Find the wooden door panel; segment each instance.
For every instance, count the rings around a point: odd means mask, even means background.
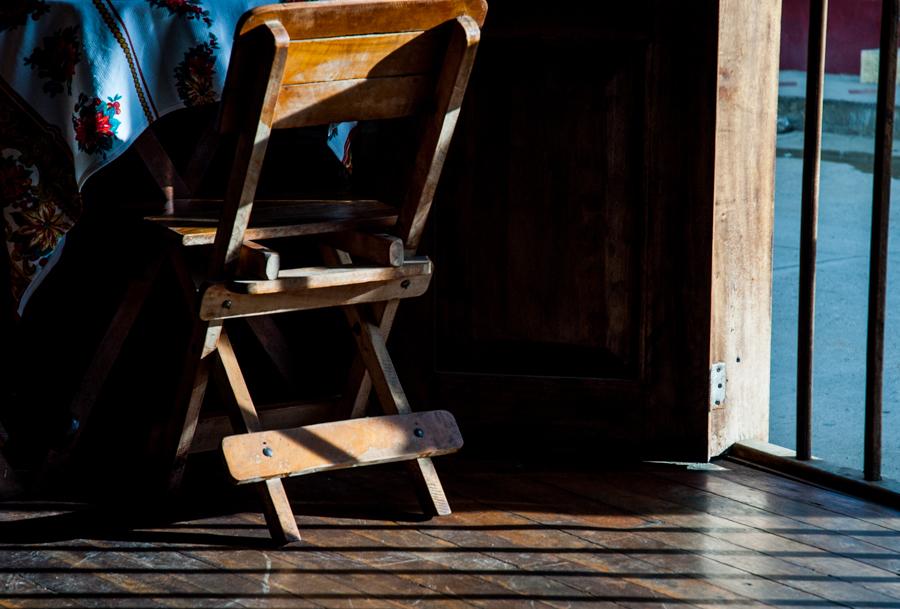
[[[762,34],[760,47],[740,43],[753,32],[771,30],[778,0],[742,5],[741,12],[722,0],[637,0],[627,3],[590,3],[590,9],[570,4],[550,9],[496,0],[491,5],[473,75],[438,192],[427,250],[435,259],[435,280],[429,297],[401,308],[394,343],[403,354],[402,377],[421,406],[453,410],[467,439],[466,453],[545,459],[554,454],[582,460],[609,456],[701,461],[708,457],[715,420],[710,418],[709,371],[719,335],[740,346],[747,343],[741,332],[758,327],[762,342],[768,326],[760,291],[726,297],[714,291],[714,282],[728,282],[731,270],[748,265],[765,276],[766,251],[733,235],[716,247],[729,253],[714,267],[714,240],[730,222],[719,206],[727,203],[753,217],[763,200],[749,199],[732,187],[731,174],[767,180],[765,172],[746,170],[768,164],[769,155],[756,154],[768,137],[755,112],[771,103],[770,94],[727,85],[735,69],[719,60],[745,66],[772,50]],[[728,373],[740,376],[728,416],[739,423],[745,409],[758,409],[760,392],[744,389],[765,386],[764,360],[758,353],[752,366],[732,355]],[[722,108],[748,119],[726,136]],[[713,309],[728,309],[743,321],[739,332]],[[741,36],[732,35],[742,19],[754,26]],[[723,21],[721,6],[735,14]],[[728,157],[742,161],[726,167]]]
[[[435,286],[437,297],[436,354],[438,371],[637,380],[640,347],[641,251],[644,205],[644,76],[646,68],[646,40],[615,42],[584,37],[578,40],[507,40],[492,46],[488,37],[474,77],[455,153],[475,163],[449,168],[436,211],[436,258],[442,262]],[[590,79],[583,78],[584,65],[590,65]]]

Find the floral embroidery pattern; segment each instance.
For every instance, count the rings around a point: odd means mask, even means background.
[[[0,3],[0,33],[9,30],[13,30],[20,26],[24,25],[29,17],[35,21],[48,12],[50,8],[47,4],[46,0],[3,0]]]
[[[176,16],[185,17],[191,20],[202,20],[208,27],[212,25],[212,21],[209,15],[209,11],[203,9],[199,0],[149,0],[149,3],[153,6],[167,9],[170,16]]]
[[[20,163],[16,155],[8,149],[0,159],[0,208],[12,207],[17,208],[25,208],[32,207],[37,200],[36,190],[32,178],[33,170]]]
[[[67,27],[59,30],[53,35],[44,38],[43,47],[35,48],[31,55],[24,60],[25,65],[29,65],[38,71],[38,76],[43,79],[48,79],[43,86],[43,90],[52,97],[66,90],[68,95],[72,95],[72,80],[75,74],[75,66],[81,59],[81,44],[78,38],[74,27]]]
[[[10,217],[18,225],[19,229],[10,239],[16,253],[25,259],[40,259],[40,265],[56,247],[60,239],[71,226],[71,221],[55,205],[40,205],[34,209],[11,212]]]
[[[5,148],[0,155],[0,218],[4,223],[7,248],[11,262],[11,278],[13,291],[16,298],[20,296],[32,279],[47,262],[49,256],[57,247],[61,238],[73,226],[73,220],[67,215],[53,195],[38,184],[38,170],[19,150]]]
[[[195,106],[215,102],[218,96],[214,86],[213,79],[216,59],[215,52],[219,47],[215,36],[210,34],[208,42],[189,48],[185,54],[183,61],[177,65],[174,71],[177,93],[186,106]]]
[[[77,143],[80,150],[92,155],[99,152],[106,158],[106,153],[112,148],[120,122],[116,117],[121,113],[120,94],[109,98],[105,105],[100,98],[91,98],[81,93],[74,109],[75,113],[72,118]]]

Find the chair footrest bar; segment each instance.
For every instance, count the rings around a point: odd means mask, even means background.
[[[200,309],[200,319],[207,321],[321,308],[416,297],[424,294],[430,284],[431,274],[426,274],[371,282],[309,289],[292,292],[285,291],[265,294],[248,294],[231,290],[227,284],[213,284],[204,289]]]
[[[245,484],[264,480],[367,465],[387,463],[448,454],[459,450],[464,443],[453,415],[446,411],[438,410],[406,414],[346,420],[276,431],[268,431],[230,436],[223,439],[222,448],[229,473],[237,484]]]

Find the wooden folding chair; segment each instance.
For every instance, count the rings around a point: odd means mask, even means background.
[[[486,10],[484,0],[327,0],[266,6],[248,11],[238,26],[219,119],[219,133],[238,137],[225,197],[218,207],[209,201],[173,200],[174,215],[147,219],[165,227],[184,246],[213,245],[176,401],[178,411],[170,486],[178,486],[195,435],[210,372],[228,388],[237,433],[221,441],[228,470],[236,483],[259,483],[271,536],[282,543],[299,539],[299,532],[280,478],[319,471],[395,461],[408,461],[423,508],[433,515],[451,512],[430,457],[458,450],[463,443],[453,416],[444,411],[412,413],[385,345],[400,299],[421,295],[428,287],[433,267],[427,258],[415,256],[467,83]],[[226,320],[324,307],[342,307],[359,351],[348,381],[349,419],[265,432],[229,339]],[[404,200],[395,205],[373,200],[256,201],[257,184],[271,131],[354,120],[391,119],[420,116],[421,130],[414,167]],[[256,241],[313,235],[320,243],[325,265],[281,270],[279,254]],[[372,388],[386,416],[363,418]],[[215,223],[208,222],[210,208],[215,210]]]

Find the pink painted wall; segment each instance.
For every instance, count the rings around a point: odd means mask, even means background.
[[[878,48],[881,7],[881,0],[829,0],[828,27],[826,45],[826,73],[858,74],[860,66],[860,50]],[[806,66],[809,0],[783,0],[781,48],[781,68],[805,70]]]

